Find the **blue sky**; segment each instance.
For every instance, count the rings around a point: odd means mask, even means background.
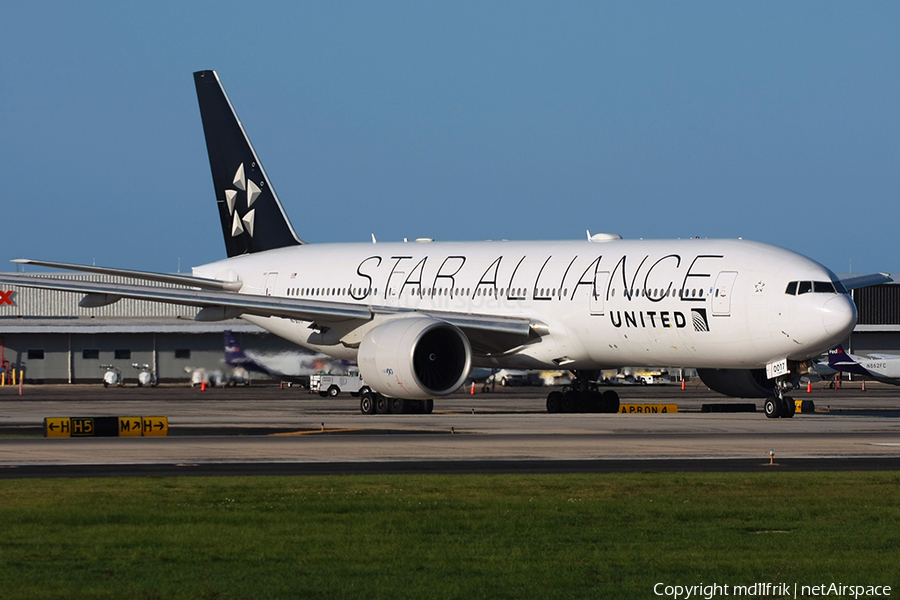
[[[192,77],[195,70],[217,70],[299,235],[309,242],[389,240],[427,236],[442,240],[583,238],[585,229],[619,233],[627,238],[742,237],[789,247],[839,271],[900,271],[896,234],[900,213],[897,195],[900,160],[900,3],[722,3],[259,2],[35,2],[6,5],[0,27],[0,164],[4,212],[0,261],[22,257],[167,271],[220,259],[224,253]]]

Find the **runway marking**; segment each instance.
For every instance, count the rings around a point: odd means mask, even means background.
[[[348,428],[344,429],[335,429],[313,430],[309,430],[293,432],[287,432],[268,434],[271,436],[295,436],[317,434],[340,433],[365,431],[365,429],[359,428]]]
[[[900,443],[870,443],[870,445],[881,446],[900,446]]]

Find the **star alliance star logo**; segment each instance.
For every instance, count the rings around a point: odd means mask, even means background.
[[[242,162],[237,170],[233,180],[233,185],[237,190],[229,189],[225,191],[225,199],[229,212],[233,217],[231,235],[236,238],[246,230],[252,238],[254,230],[255,209],[250,208],[261,193],[261,189],[252,181],[246,178]],[[237,198],[240,192],[246,192],[246,204],[247,210],[242,217],[236,209]]]
[[[758,281],[755,285],[755,294],[759,294],[763,293],[765,285],[766,284],[762,281]]]

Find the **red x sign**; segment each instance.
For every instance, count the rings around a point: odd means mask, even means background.
[[[14,306],[14,304],[11,297],[15,290],[9,290],[7,291],[0,291],[0,306],[7,305]]]

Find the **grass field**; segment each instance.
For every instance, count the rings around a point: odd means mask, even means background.
[[[900,472],[879,473],[551,475],[467,476],[380,476],[6,480],[0,481],[0,593],[3,598],[392,598],[654,598],[653,585],[750,584],[760,581],[808,585],[835,583],[893,586],[893,597],[900,597]]]

